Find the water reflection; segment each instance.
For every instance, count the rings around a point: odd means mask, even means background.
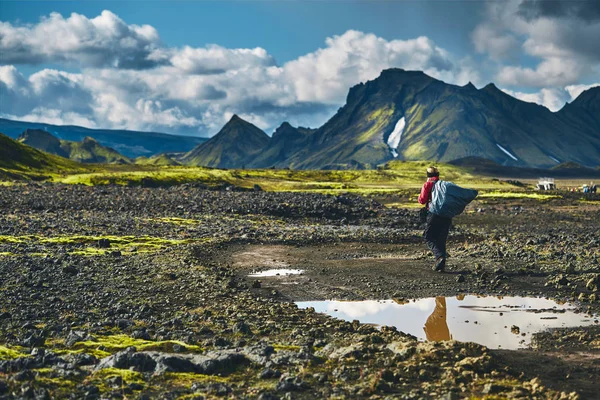
[[[425,323],[424,328],[427,340],[432,341],[436,341],[451,340],[450,332],[446,321],[447,315],[446,301],[445,297],[439,296],[435,298],[435,306],[434,310]]]
[[[248,277],[271,277],[278,276],[295,275],[302,274],[305,270],[297,269],[283,269],[271,269],[263,271],[257,272],[255,271],[249,274]]]
[[[585,315],[574,312],[574,306],[567,304],[560,304],[550,300],[540,298],[461,295],[454,297],[442,297],[419,299],[410,301],[405,299],[361,301],[357,302],[329,301],[297,302],[300,308],[313,307],[317,311],[350,321],[357,319],[363,323],[394,326],[399,330],[413,335],[422,340],[439,341],[452,339],[467,342],[476,342],[492,348],[502,348],[513,349],[525,347],[530,343],[532,334],[549,328],[561,327],[584,326],[594,324],[594,320]],[[511,331],[513,326],[519,326],[518,334]]]

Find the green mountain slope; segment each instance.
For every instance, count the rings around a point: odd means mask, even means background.
[[[226,125],[213,137],[206,142],[200,145],[182,157],[181,161],[186,165],[201,166],[220,168],[244,168],[247,162],[255,156],[266,146],[269,141],[268,135],[254,125],[234,115]]]
[[[84,169],[82,165],[67,159],[54,155],[48,154],[18,142],[1,133],[0,134],[0,178],[12,178],[34,177],[41,174],[54,173],[58,173],[66,171],[75,171]]]
[[[22,143],[40,150],[76,161],[86,163],[109,163],[128,164],[132,161],[111,148],[103,146],[94,139],[90,137],[85,137],[82,142],[75,142],[58,139],[45,130],[28,129],[16,139]]]
[[[421,72],[391,69],[384,70],[378,78],[350,89],[345,106],[323,126],[309,136],[303,146],[297,147],[288,160],[277,165],[305,169],[313,169],[360,165],[372,167],[396,158],[402,160],[429,160],[446,162],[467,157],[482,157],[503,165],[524,166],[546,168],[568,161],[594,167],[600,164],[600,131],[598,127],[598,88],[590,89],[563,110],[556,114],[537,104],[523,102],[508,95],[491,84],[479,90],[471,84],[461,87],[443,83]],[[388,144],[388,140],[395,137],[399,144],[394,149]]]
[[[59,139],[78,142],[83,141],[85,137],[92,137],[102,145],[112,148],[127,157],[134,158],[140,156],[149,156],[166,152],[188,152],[199,144],[204,142],[208,139],[202,137],[175,135],[153,132],[147,132],[120,130],[96,129],[90,129],[78,126],[61,126],[44,123],[17,121],[0,118],[0,131],[14,139],[27,129],[38,129],[47,131]]]
[[[139,157],[134,160],[136,165],[142,165],[165,166],[173,166],[182,165],[180,163],[166,154],[162,154],[149,157]]]

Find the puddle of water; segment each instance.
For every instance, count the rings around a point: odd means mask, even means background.
[[[412,301],[398,302],[393,300],[347,301],[319,301],[297,302],[298,307],[303,308],[313,307],[315,311],[349,321],[356,320],[368,324],[394,326],[399,330],[413,335],[422,340],[438,341],[451,339],[464,342],[475,342],[491,348],[516,349],[527,347],[531,341],[532,334],[550,328],[584,326],[594,325],[594,319],[582,313],[575,313],[573,304],[560,304],[548,299],[520,297],[500,297],[467,295],[454,297],[441,297],[420,299]]]
[[[271,269],[267,270],[258,272],[252,272],[252,273],[247,276],[249,277],[270,277],[277,276],[296,275],[301,274],[305,271],[304,270],[298,269]]]

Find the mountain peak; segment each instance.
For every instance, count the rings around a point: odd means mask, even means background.
[[[40,129],[26,129],[18,138],[17,140],[21,141],[23,139],[27,138],[46,139],[46,140],[50,139],[54,139],[59,140],[50,133],[44,130]]]
[[[586,90],[579,94],[575,100],[571,104],[571,105],[585,108],[596,109],[600,108],[600,86],[596,86]]]
[[[241,122],[248,122],[244,120],[236,114],[234,114],[230,119],[228,122],[228,123]]]
[[[94,138],[90,136],[86,136],[86,138],[85,136],[82,142],[85,143],[99,143]]]
[[[463,88],[471,90],[477,90],[475,86],[474,86],[472,82],[469,81],[466,85],[463,86]]]
[[[480,90],[482,90],[490,92],[501,92],[501,91],[494,83],[490,83],[485,86],[485,87]]]
[[[228,122],[223,126],[219,132],[206,142],[201,144],[192,150],[183,157],[183,162],[189,165],[202,166],[221,168],[237,168],[245,166],[245,161],[251,155],[256,153],[265,147],[269,140],[269,136],[258,127],[234,114]]]

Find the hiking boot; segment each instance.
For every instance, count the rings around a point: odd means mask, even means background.
[[[436,262],[433,268],[434,271],[439,272],[444,272],[446,264],[446,260],[445,257],[438,257],[436,260]]]

